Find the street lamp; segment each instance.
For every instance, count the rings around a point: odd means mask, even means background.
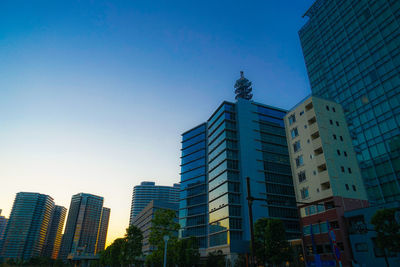
[[[169,238],[169,235],[164,235],[163,239],[164,239],[165,244],[164,253],[164,265],[162,266],[166,267],[167,253],[167,246]]]

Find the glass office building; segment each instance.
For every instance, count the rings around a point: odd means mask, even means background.
[[[179,200],[179,184],[175,184],[172,186],[163,186],[155,185],[155,182],[145,181],[138,185],[133,188],[131,208],[130,215],[130,225],[133,224],[134,218],[153,200],[158,200],[166,202],[178,204]]]
[[[50,224],[52,213],[55,205],[52,197],[43,194],[26,192],[21,192],[16,195],[8,223],[6,227],[3,243],[3,247],[0,255],[2,260],[15,259],[27,260],[33,257],[40,256],[44,247],[47,231]]]
[[[227,255],[247,252],[249,248],[250,236],[246,186],[246,177],[250,177],[251,190],[254,197],[267,199],[268,202],[257,201],[253,202],[253,214],[254,222],[260,218],[266,217],[279,218],[284,222],[288,239],[300,238],[298,218],[283,120],[286,111],[281,109],[261,104],[239,97],[235,103],[223,102],[206,122],[182,135],[182,161],[180,213],[181,237],[196,236],[202,239],[208,252],[220,250]]]
[[[400,1],[396,0],[357,1],[347,0],[317,0],[304,15],[309,19],[299,32],[304,56],[311,86],[312,94],[336,101],[343,106],[362,174],[370,202],[380,203],[400,200],[400,43]]]
[[[49,225],[45,244],[44,248],[42,252],[42,256],[53,259],[57,259],[59,250],[61,244],[62,232],[64,225],[67,210],[65,207],[56,205],[52,213],[51,220]]]
[[[206,124],[204,123],[182,134],[181,167],[180,199],[179,204],[179,222],[181,226],[179,233],[180,238],[195,236],[198,238],[199,248],[206,248],[207,246],[207,191],[207,166],[206,155],[207,151]]]
[[[73,195],[71,201],[64,233],[62,240],[58,258],[63,260],[72,259],[81,256],[88,256],[96,254],[96,248],[98,240],[99,229],[101,226],[101,217],[103,209],[103,197],[84,193],[78,193],[80,194]]]

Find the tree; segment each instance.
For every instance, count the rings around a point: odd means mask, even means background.
[[[271,265],[278,265],[286,261],[291,261],[291,249],[286,237],[284,226],[282,221],[278,219],[262,218],[255,223],[255,230],[254,234],[255,242],[255,252],[257,260],[263,264],[267,263]]]
[[[180,267],[185,267],[194,266],[198,263],[200,259],[200,255],[198,249],[198,242],[196,238],[194,237],[189,237],[191,238],[187,238],[179,240],[178,241],[175,246],[174,251],[175,249],[175,260],[176,264]]]
[[[224,256],[222,251],[220,250],[217,251],[208,253],[208,255],[206,261],[206,266],[219,267],[223,267],[226,265],[226,261],[225,256]]]
[[[167,247],[167,266],[174,266],[174,260],[176,257],[174,248],[176,247],[178,239],[177,237],[177,233],[180,227],[180,226],[176,221],[177,217],[175,211],[171,210],[163,209],[159,209],[154,213],[154,217],[152,220],[152,225],[150,229],[149,241],[150,245],[156,248],[152,253],[147,256],[146,261],[147,265],[153,265],[157,266],[162,265],[164,253],[164,249],[165,243],[163,239],[165,235],[169,235],[169,239]]]
[[[388,263],[387,257],[386,250],[390,252],[400,252],[400,225],[395,219],[396,209],[381,209],[376,212],[372,217],[371,222],[374,226],[374,230],[377,232],[377,236],[376,241],[377,245],[383,252],[385,256],[386,265],[389,266],[389,261]]]
[[[110,266],[128,266],[132,264],[137,264],[141,262],[139,258],[142,254],[142,243],[143,237],[142,233],[138,227],[131,225],[126,229],[126,233],[124,237],[116,239],[111,245],[107,247],[105,251],[101,252],[100,257],[100,264]]]
[[[141,262],[141,260],[139,259],[142,254],[142,247],[143,235],[140,229],[134,225],[130,225],[126,230],[125,238],[125,242],[123,246],[123,255],[122,260],[123,264],[135,264],[135,265]]]

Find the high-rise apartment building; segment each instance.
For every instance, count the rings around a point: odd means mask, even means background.
[[[140,213],[150,202],[152,200],[158,200],[166,202],[175,203],[179,203],[179,184],[174,184],[172,187],[168,186],[156,186],[154,182],[145,181],[147,182],[141,182],[141,185],[134,186],[133,190],[131,207],[130,218],[130,224],[132,224],[134,217]]]
[[[108,227],[110,215],[110,209],[105,207],[103,207],[101,216],[101,220],[98,235],[98,239],[96,249],[96,253],[100,253],[99,252],[104,250],[106,242],[107,233],[108,231]]]
[[[356,157],[342,107],[337,103],[317,97],[308,97],[288,112],[285,117],[286,133],[292,169],[292,175],[303,231],[303,243],[306,253],[305,258],[307,262],[316,261],[316,254],[320,255],[322,260],[335,265],[336,259],[331,245],[335,241],[329,239],[328,232],[331,228],[336,237],[336,243],[341,255],[340,258],[344,266],[351,266],[351,247],[348,241],[347,225],[344,219],[344,212],[361,208],[368,207],[367,197]]]
[[[144,255],[148,255],[151,251],[155,249],[155,247],[151,246],[149,242],[149,238],[151,230],[152,224],[152,220],[154,217],[156,211],[161,209],[166,210],[172,210],[178,213],[178,203],[174,203],[157,200],[152,200],[138,215],[134,217],[132,224],[139,228],[143,235],[142,247],[142,251]]]
[[[347,0],[317,0],[305,14],[309,19],[299,32],[304,56],[313,95],[332,100],[343,105],[353,144],[355,149],[370,202],[380,203],[400,200],[400,43],[400,1],[394,0],[359,1]]]
[[[32,257],[40,256],[45,243],[46,236],[49,225],[50,225],[51,217],[54,207],[54,199],[47,195],[37,193],[21,192],[16,194],[9,220],[6,227],[1,256],[3,260],[8,259],[19,259],[26,260]]]
[[[251,83],[242,75],[235,85],[238,100],[234,103],[225,101],[216,110],[206,122],[182,134],[181,181],[181,193],[179,217],[181,227],[180,237],[196,236],[201,240],[206,252],[221,250],[224,254],[232,256],[249,250],[250,230],[246,190],[246,177],[250,177],[251,190],[254,197],[267,199],[268,202],[257,201],[253,203],[253,211],[254,223],[257,219],[265,217],[280,218],[285,226],[288,239],[298,238],[300,234],[287,146],[283,118],[287,114],[285,110],[269,106],[251,101]]]
[[[76,257],[91,256],[95,255],[97,242],[98,240],[99,228],[101,224],[101,217],[103,209],[103,197],[84,193],[80,193],[72,196],[72,197],[65,229],[62,239],[60,250],[58,258],[63,260],[70,259],[75,259]]]
[[[1,216],[2,211],[0,208],[0,254],[1,256],[2,244],[4,237],[5,230],[8,220],[8,219],[4,217],[6,216]]]
[[[67,210],[65,207],[56,205],[52,213],[51,220],[48,229],[46,238],[45,245],[42,252],[42,256],[54,259],[57,259],[59,250],[61,244],[62,232],[64,225]]]

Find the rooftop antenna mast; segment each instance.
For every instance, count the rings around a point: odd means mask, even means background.
[[[235,99],[242,98],[250,101],[253,95],[251,92],[252,92],[252,82],[251,82],[246,78],[244,76],[244,72],[242,71],[240,71],[240,77],[236,82],[234,86],[236,95]]]

